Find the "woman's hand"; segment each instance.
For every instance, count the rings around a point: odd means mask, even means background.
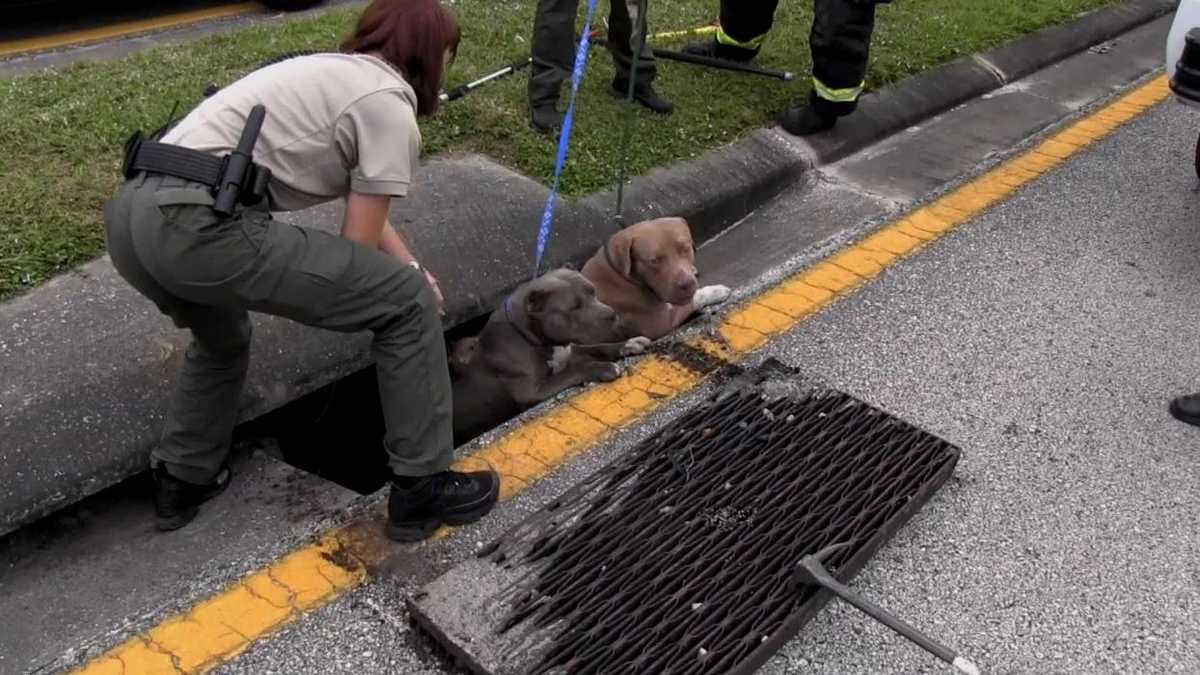
[[[437,279],[432,273],[422,268],[426,278],[435,296],[438,311],[439,315],[444,316],[444,297]]]
[[[403,238],[388,220],[390,197],[351,192],[347,199],[346,217],[342,232],[343,236],[363,244],[375,247],[399,259],[402,263],[411,265],[423,273],[434,294],[439,315],[444,315],[444,297],[436,277],[419,265]]]

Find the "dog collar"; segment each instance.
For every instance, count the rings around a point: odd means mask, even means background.
[[[507,320],[522,338],[535,347],[545,347],[545,344],[513,318],[513,298],[510,294],[506,299],[504,303],[504,312]]]

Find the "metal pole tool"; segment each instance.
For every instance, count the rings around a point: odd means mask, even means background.
[[[765,68],[752,63],[743,63],[735,61],[691,54],[683,52],[657,48],[652,48],[653,55],[658,58],[675,61],[738,73],[768,77],[788,81],[794,80],[795,75],[791,72]],[[607,45],[607,39],[597,39],[595,43]]]
[[[532,62],[532,56],[522,61],[515,62],[491,73],[468,83],[459,86],[446,92],[441,93],[439,97],[442,102],[452,101],[461,98],[472,91],[492,81],[516,72],[529,66]]]
[[[810,554],[802,558],[796,570],[797,579],[804,584],[824,587],[839,597],[955,668],[960,672],[970,675],[979,675],[980,671],[974,663],[933,639],[928,637],[912,626],[856,593],[832,577],[823,564],[834,554],[849,546],[848,542],[829,546],[814,554]]]
[[[512,63],[470,82],[441,93],[439,97],[442,102],[454,101],[463,97],[480,87],[530,66],[532,62],[532,57],[528,57],[523,60]],[[651,35],[650,38],[676,37],[716,31],[716,26],[702,26],[697,28],[667,32]],[[592,38],[600,36],[600,31],[596,30],[591,32]]]

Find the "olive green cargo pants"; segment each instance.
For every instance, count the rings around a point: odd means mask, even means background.
[[[205,186],[171,177],[140,174],[125,183],[105,208],[107,247],[115,268],[126,280],[192,336],[160,443],[151,455],[151,465],[163,464],[174,477],[199,484],[212,480],[227,457],[249,362],[251,326],[247,311],[278,315],[312,326],[342,332],[371,330],[382,408],[387,430],[384,442],[395,474],[415,476],[443,471],[451,464],[453,448],[451,390],[441,324],[435,309],[435,300],[423,274],[382,252],[326,232],[279,223],[264,210],[246,208],[223,220],[211,210],[213,199]]]

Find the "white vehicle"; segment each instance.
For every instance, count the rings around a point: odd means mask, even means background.
[[[1181,0],[1176,10],[1166,44],[1165,69],[1170,82],[1170,87],[1177,100],[1188,106],[1200,108],[1200,0]],[[1198,138],[1194,158],[1195,173],[1200,177],[1200,138]]]

